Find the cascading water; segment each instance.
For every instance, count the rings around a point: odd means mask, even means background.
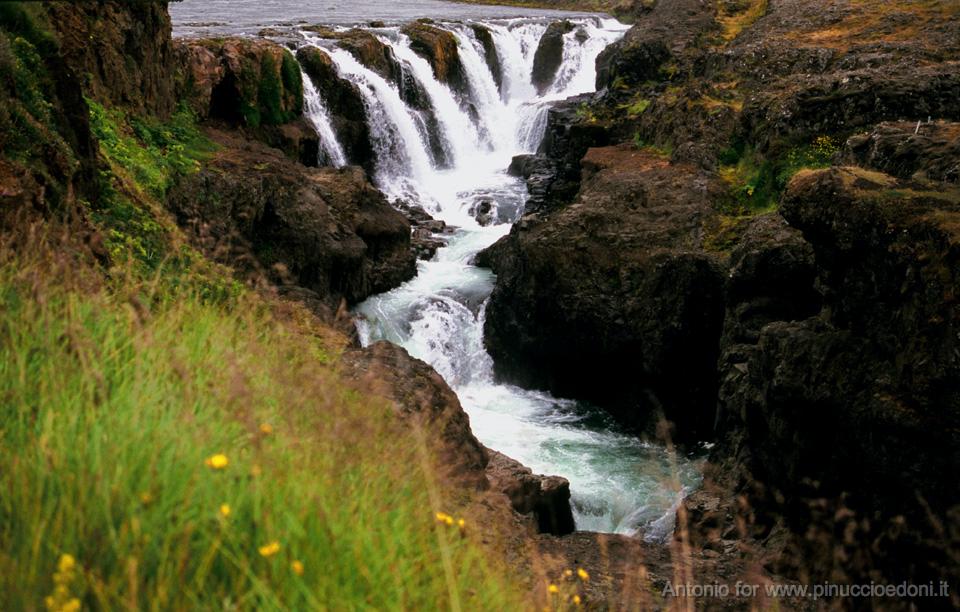
[[[337,137],[328,111],[317,89],[307,74],[302,72],[302,80],[304,87],[304,98],[305,114],[317,132],[320,140],[320,164],[343,168],[347,163],[346,155]]]
[[[697,463],[619,432],[607,415],[582,404],[496,382],[483,341],[484,308],[496,280],[491,272],[470,264],[476,254],[509,232],[510,225],[520,217],[527,194],[524,184],[504,171],[514,155],[535,150],[542,138],[550,102],[593,90],[596,56],[625,30],[615,20],[576,19],[577,28],[564,39],[564,60],[555,84],[540,98],[531,83],[533,56],[547,24],[533,20],[488,22],[505,79],[499,90],[472,29],[461,24],[440,25],[455,35],[469,90],[469,100],[463,100],[436,79],[428,63],[411,51],[408,39],[396,31],[381,37],[429,98],[444,147],[449,149],[452,167],[442,169],[431,163],[428,147],[429,137],[417,128],[416,111],[405,106],[397,87],[367,69],[345,50],[327,50],[342,76],[359,86],[373,122],[370,128],[377,159],[375,182],[388,195],[416,202],[457,229],[448,246],[440,250],[433,260],[419,262],[419,276],[395,290],[369,299],[355,310],[363,343],[388,340],[404,346],[411,354],[432,364],[458,394],[480,441],[541,473],[562,475],[570,480],[576,521],[579,529],[627,533],[642,532],[648,539],[660,539],[670,532],[673,511],[682,495],[699,482]],[[489,204],[491,222],[479,223],[474,213],[479,203]]]

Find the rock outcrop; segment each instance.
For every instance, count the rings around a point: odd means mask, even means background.
[[[192,229],[211,254],[249,272],[259,274],[280,285],[297,285],[315,292],[334,310],[342,298],[351,304],[396,286],[415,275],[415,260],[410,247],[410,224],[368,181],[361,169],[308,169],[287,159],[274,149],[213,130],[209,133],[222,148],[199,172],[183,179],[169,195],[168,204],[182,225]]]
[[[83,79],[85,93],[107,104],[125,107],[139,113],[167,116],[175,109],[177,99],[172,76],[175,67],[171,30],[166,1],[132,3],[113,0],[105,0],[97,3],[49,2],[47,8],[51,23],[57,31],[61,55],[74,74]]]
[[[713,380],[723,313],[723,281],[721,269],[712,255],[702,251],[704,224],[713,215],[709,202],[723,192],[716,180],[691,165],[675,165],[663,157],[622,146],[590,150],[583,162],[586,179],[577,201],[551,213],[526,215],[509,235],[483,254],[481,260],[498,273],[498,282],[487,309],[486,340],[500,377],[551,390],[560,395],[589,400],[606,406],[626,423],[648,430],[660,416],[676,422],[684,436],[703,434],[712,426],[715,389]]]
[[[418,420],[422,443],[438,454],[439,463],[446,471],[445,476],[479,489],[485,489],[489,486],[485,471],[488,465],[488,451],[479,442],[471,431],[469,418],[462,408],[456,395],[437,372],[427,364],[410,356],[402,347],[386,342],[380,342],[363,349],[357,349],[346,352],[341,359],[341,371],[345,379],[355,381],[364,392],[373,391],[391,403],[397,412],[406,418]]]
[[[867,133],[856,135],[847,140],[843,157],[845,162],[880,171],[902,179],[917,178],[921,180],[960,182],[960,123],[938,121],[923,123],[881,123]]]
[[[563,62],[564,36],[575,29],[574,24],[565,20],[551,23],[542,37],[535,52],[532,76],[532,81],[540,95],[546,93],[555,80],[557,73]]]
[[[288,50],[270,41],[259,39],[230,38],[177,41],[176,55],[183,70],[182,95],[201,119],[211,118],[226,121],[229,125],[256,128],[262,125],[281,125],[301,116],[303,105],[303,87],[300,69],[295,59]]]
[[[799,174],[792,182],[782,205],[782,215],[808,240],[810,248],[780,229],[766,239],[764,249],[746,248],[738,274],[765,267],[771,272],[746,274],[756,280],[784,275],[780,282],[794,284],[793,305],[790,291],[777,285],[762,290],[781,301],[750,328],[752,340],[737,347],[732,337],[725,341],[724,355],[740,354],[740,363],[720,362],[726,377],[720,393],[721,431],[727,444],[718,457],[751,481],[763,484],[769,497],[754,498],[755,512],[781,517],[790,532],[815,534],[794,555],[809,557],[803,570],[818,579],[840,574],[858,580],[876,571],[890,580],[926,580],[943,573],[949,549],[957,540],[930,523],[931,517],[943,522],[960,504],[960,496],[948,481],[960,466],[960,351],[958,335],[956,219],[960,218],[960,190],[904,180],[872,171],[848,167]],[[867,523],[857,524],[844,545],[855,551],[864,541],[887,541],[871,561],[837,562],[832,553],[831,519],[818,510],[817,500],[842,500],[843,512],[870,517]],[[730,296],[736,313],[756,300],[739,290]],[[900,555],[920,562],[905,568]],[[814,287],[822,308],[812,301]],[[805,303],[809,316],[795,306]]]
[[[533,515],[540,533],[559,535],[566,535],[576,530],[571,506],[569,482],[562,477],[536,475],[528,468],[516,461],[500,453],[488,450],[490,459],[486,469],[491,488],[507,496],[514,510],[523,515]]]
[[[424,21],[419,21],[407,25],[400,31],[410,38],[412,50],[429,61],[436,77],[440,82],[448,85],[455,91],[465,94],[468,86],[463,66],[460,59],[457,41],[453,34],[445,30],[435,27]]]

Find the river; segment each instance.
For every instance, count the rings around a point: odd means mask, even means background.
[[[317,46],[330,55],[341,75],[359,86],[369,115],[378,118],[369,128],[376,157],[374,183],[392,199],[418,204],[457,230],[431,261],[420,261],[418,277],[394,290],[371,298],[354,309],[363,343],[387,339],[434,366],[456,392],[469,416],[474,432],[485,445],[518,460],[540,473],[565,476],[570,482],[577,529],[642,535],[649,540],[662,540],[672,531],[674,511],[682,496],[700,484],[700,464],[695,458],[682,456],[623,432],[604,412],[581,403],[501,383],[493,376],[493,364],[483,345],[484,308],[496,280],[491,272],[471,264],[476,254],[506,234],[522,214],[527,194],[524,183],[505,172],[514,155],[536,151],[543,137],[550,105],[569,96],[594,91],[595,61],[604,48],[621,37],[627,28],[614,20],[599,16],[566,14],[578,27],[564,37],[563,63],[552,86],[540,96],[531,83],[534,52],[555,12],[455,4],[425,0],[397,2],[327,2],[189,0],[171,6],[177,34],[244,33],[274,24],[323,23],[335,25],[382,20],[388,24],[371,30],[387,45],[428,97],[434,121],[404,103],[396,87],[358,62],[352,55],[305,31],[301,43]],[[428,15],[456,36],[469,91],[457,93],[436,80],[428,63],[414,53],[395,24]],[[305,107],[321,138],[326,162],[336,166],[347,163],[324,105],[323,92],[307,83]],[[468,22],[479,21],[491,30],[504,75],[499,88]],[[480,224],[475,211],[484,204],[493,223]],[[443,160],[430,147],[431,136],[442,143]]]

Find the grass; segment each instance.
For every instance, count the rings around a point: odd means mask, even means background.
[[[64,599],[103,609],[406,609],[463,608],[517,609],[523,604],[512,580],[475,545],[472,523],[465,532],[435,525],[441,493],[414,439],[384,403],[345,389],[331,368],[337,349],[328,339],[278,319],[259,297],[246,293],[217,302],[190,288],[171,288],[162,272],[150,280],[115,267],[110,280],[77,264],[61,241],[49,240],[0,251],[0,400],[0,609],[34,610],[55,590],[57,566],[65,554],[77,562]],[[227,458],[224,469],[212,469],[204,461],[221,453]]]

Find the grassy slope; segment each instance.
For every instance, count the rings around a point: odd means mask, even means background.
[[[279,305],[234,283],[227,270],[215,267],[189,247],[161,207],[162,195],[177,175],[192,171],[211,147],[182,112],[167,125],[131,117],[91,103],[92,128],[101,140],[100,198],[81,206],[105,238],[112,263],[108,271],[94,264],[70,227],[3,218],[0,257],[0,610],[93,609],[523,609],[530,603],[500,559],[479,544],[482,535],[469,519],[465,531],[437,523],[435,511],[457,511],[433,476],[430,453],[381,401],[346,389],[335,374],[338,340],[298,307]],[[29,40],[0,31],[0,48],[16,48],[17,80],[8,95],[30,94],[29,105],[44,114],[41,64],[31,68],[18,58],[31,57]],[[206,461],[219,453],[227,457],[224,469],[214,469]],[[27,141],[18,160],[33,162]],[[20,117],[47,130],[51,123]]]

